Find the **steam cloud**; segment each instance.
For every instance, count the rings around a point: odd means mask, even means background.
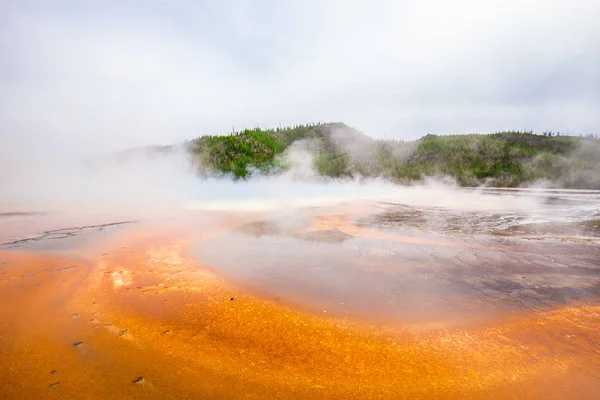
[[[248,181],[235,181],[231,176],[212,176],[201,178],[196,173],[196,163],[192,158],[184,145],[164,149],[156,148],[135,149],[115,155],[88,160],[74,159],[36,161],[32,159],[15,161],[5,170],[2,192],[2,207],[6,210],[98,211],[153,215],[184,209],[236,209],[259,210],[331,205],[353,201],[387,201],[411,205],[446,207],[456,209],[528,209],[534,207],[531,201],[518,197],[503,196],[502,200],[475,190],[467,191],[459,189],[451,179],[445,178],[430,179],[420,185],[405,187],[394,184],[382,178],[358,179],[332,179],[319,176],[314,168],[313,159],[316,149],[309,141],[299,141],[291,145],[281,157],[281,163],[287,167],[283,173],[272,175],[263,175],[256,171]],[[349,149],[354,157],[360,157],[359,148]],[[350,146],[349,142],[340,146]]]

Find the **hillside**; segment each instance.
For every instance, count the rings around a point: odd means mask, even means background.
[[[221,136],[204,136],[190,141],[190,149],[199,162],[201,174],[221,173],[231,174],[236,178],[247,178],[255,170],[265,173],[275,173],[286,169],[284,154],[292,144],[300,141],[310,147],[314,155],[314,166],[320,175],[331,177],[385,177],[397,182],[408,183],[421,180],[428,176],[446,175],[455,178],[463,186],[486,184],[491,186],[514,187],[544,179],[567,188],[591,188],[600,189],[600,141],[591,137],[555,136],[534,134],[530,132],[504,132],[488,135],[477,134],[461,135],[428,135],[416,141],[378,140],[369,137],[341,123],[307,125],[269,130],[254,129]]]

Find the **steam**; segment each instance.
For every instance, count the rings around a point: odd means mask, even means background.
[[[561,188],[584,188],[596,190],[600,190],[600,140],[591,137],[589,138],[582,138],[580,146],[565,154],[561,155],[551,155],[545,153],[537,156],[526,165],[527,170],[538,169],[542,169],[550,174],[555,176],[555,179],[539,179],[529,184],[521,185],[524,187],[554,189]]]
[[[314,167],[314,157],[318,147],[316,142],[308,140],[298,140],[291,144],[285,151],[280,158],[280,163],[285,171],[282,178],[292,180],[302,180],[306,181],[318,179],[318,174]]]
[[[181,146],[161,153],[140,149],[100,158],[83,159],[79,158],[64,159],[54,158],[43,160],[27,159],[15,161],[5,170],[0,191],[3,209],[18,209],[22,211],[68,211],[129,212],[135,214],[160,212],[160,209],[174,207],[190,196],[195,185],[192,166],[186,149]]]
[[[377,141],[368,136],[362,134],[353,128],[336,126],[331,129],[329,136],[332,142],[342,151],[346,152],[354,163],[361,164],[373,158],[375,152],[380,151],[401,163],[405,161],[415,147],[415,141],[406,142],[401,140],[393,139],[385,140],[387,139]]]
[[[301,207],[324,207],[352,203],[388,202],[412,206],[433,207],[441,207],[454,210],[472,210],[525,211],[535,209],[538,200],[519,196],[506,195],[501,197],[484,192],[484,188],[465,190],[459,187],[454,179],[447,177],[431,177],[410,186],[397,185],[385,177],[366,178],[359,176],[351,178],[331,178],[322,176],[316,171],[314,160],[319,150],[319,145],[312,140],[300,140],[288,147],[279,160],[284,169],[280,174],[263,174],[254,170],[251,179],[235,181],[230,177],[210,177],[196,183],[198,197],[192,202],[186,204],[186,209],[224,210],[231,209],[253,211],[291,210]],[[343,133],[340,129],[333,131],[332,136],[342,148],[347,149],[353,141],[342,142]],[[354,156],[359,157],[366,155],[369,150],[357,147]],[[374,142],[367,138],[368,143]]]
[[[315,169],[314,158],[318,151],[317,143],[309,141],[296,141],[282,154],[279,161],[284,168],[280,174],[263,174],[254,170],[251,179],[236,181],[230,176],[210,176],[202,178],[197,174],[198,160],[192,156],[185,145],[133,149],[104,157],[60,159],[56,158],[12,160],[12,165],[5,168],[1,190],[2,205],[3,210],[86,211],[126,214],[134,216],[152,216],[192,209],[220,209],[271,210],[304,207],[331,206],[343,203],[384,201],[415,206],[440,207],[461,210],[526,210],[535,208],[535,203],[520,196],[505,196],[501,199],[478,190],[465,191],[459,188],[453,180],[446,177],[431,178],[420,184],[407,187],[394,184],[385,177],[333,179],[320,176]],[[365,157],[373,141],[362,136],[358,146],[353,145],[355,138],[351,130],[344,143],[344,132],[337,130],[330,135],[342,149],[350,151],[354,157]]]
[[[367,178],[357,174],[353,177],[336,179],[321,176],[315,169],[315,158],[320,152],[320,143],[309,140],[299,140],[290,145],[277,161],[283,168],[279,173],[254,171],[248,180],[237,180],[227,175],[198,175],[203,162],[190,152],[186,143],[174,146],[137,148],[103,157],[77,158],[61,158],[49,156],[42,158],[4,159],[0,206],[3,211],[34,211],[99,212],[137,218],[149,218],[194,210],[237,210],[260,212],[292,213],[296,208],[336,206],[342,204],[366,204],[385,203],[422,208],[442,208],[451,212],[517,212],[525,215],[537,211],[541,201],[540,197],[507,192],[500,196],[484,187],[463,189],[450,177],[431,177],[409,186],[400,185],[383,176]],[[382,145],[401,159],[407,155],[415,144],[399,142],[386,142],[382,144],[351,129],[335,128],[327,136],[337,148],[359,161],[371,156],[376,147]],[[588,146],[569,159],[590,164],[585,179],[597,177],[597,147]]]

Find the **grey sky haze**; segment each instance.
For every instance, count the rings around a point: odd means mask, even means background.
[[[414,139],[428,133],[492,132],[507,129],[557,130],[574,133],[600,132],[600,2],[596,0],[548,1],[514,0],[458,1],[189,1],[185,0],[65,1],[1,1],[0,6],[0,136],[2,157],[21,157],[24,147],[35,158],[50,152],[61,155],[100,154],[128,147],[171,143],[209,133],[220,133],[258,125],[269,127],[317,121],[343,121],[372,136]]]

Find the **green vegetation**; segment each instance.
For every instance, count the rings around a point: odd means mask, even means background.
[[[565,160],[565,156],[573,152],[579,146],[579,139],[574,137],[548,137],[520,132],[505,132],[491,135],[472,135],[430,136],[420,140],[415,151],[407,160],[406,167],[412,171],[418,171],[414,178],[420,178],[424,175],[447,175],[455,177],[461,185],[474,185],[488,180],[495,186],[518,186],[523,183],[543,179],[557,181],[567,172],[568,164]]]
[[[275,172],[285,167],[281,162],[280,155],[293,143],[300,140],[312,140],[324,153],[324,157],[335,151],[332,144],[327,141],[325,133],[336,126],[342,127],[342,124],[331,124],[319,125],[304,125],[272,130],[262,130],[258,128],[251,130],[246,130],[222,136],[205,136],[192,140],[191,151],[198,156],[204,172],[211,172],[230,173],[236,178],[245,178],[255,169],[264,172]]]
[[[299,126],[272,130],[253,129],[222,136],[205,136],[191,141],[191,151],[199,157],[202,173],[216,173],[231,174],[236,178],[246,178],[255,170],[264,173],[275,173],[288,168],[283,156],[294,142],[309,143],[314,155],[314,168],[319,174],[329,177],[369,177],[382,176],[397,182],[407,183],[420,180],[426,177],[444,175],[453,177],[463,186],[486,184],[492,186],[514,187],[544,179],[565,187],[578,188],[600,188],[600,142],[594,137],[553,136],[549,134],[538,135],[531,132],[505,132],[488,135],[473,134],[465,135],[428,135],[414,142],[407,142],[392,140],[375,140],[343,124],[332,123]]]
[[[257,129],[255,130],[248,130],[234,135],[222,136],[207,136],[197,139],[195,143],[195,152],[205,164],[213,168],[224,173],[231,173],[237,178],[242,178],[247,176],[249,166],[257,167],[263,170],[268,170],[273,164],[275,155],[280,154],[285,147],[283,142],[269,133]]]

